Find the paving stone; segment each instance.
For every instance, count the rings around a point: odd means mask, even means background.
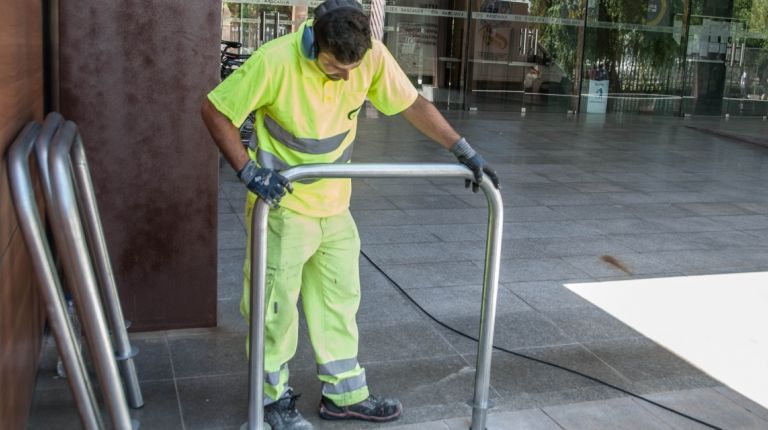
[[[414,194],[433,197],[438,196],[446,197],[446,192],[442,189],[430,183],[425,179],[415,179],[409,178],[405,181],[398,181],[401,183],[394,183],[390,182],[382,183],[379,179],[378,181],[368,180],[368,185],[372,188],[379,194],[386,197],[397,196],[410,196]],[[397,199],[393,199],[393,203],[397,204]]]
[[[219,300],[239,298],[242,292],[243,278],[243,265],[245,257],[245,248],[241,249],[230,249],[220,250],[218,259],[219,263],[217,269],[217,286],[218,284],[217,295]]]
[[[631,204],[625,205],[631,212],[633,216],[646,219],[663,218],[671,218],[696,216],[693,212],[679,207],[675,205],[666,203],[649,203],[647,204]]]
[[[442,242],[480,241],[484,241],[487,237],[487,225],[483,224],[446,224],[442,225],[424,225],[423,228],[439,238]]]
[[[719,386],[710,388],[744,408],[750,412],[760,417],[764,420],[768,420],[768,409],[760,405],[732,389],[726,386]]]
[[[757,236],[757,229],[747,232],[732,231],[718,232],[670,233],[612,235],[614,239],[634,250],[640,252],[672,251],[706,249],[720,249],[743,246],[759,246],[766,243]]]
[[[242,316],[240,312],[240,297],[225,299],[220,299],[218,302],[217,321],[217,327],[222,334],[234,334],[236,333],[244,335],[248,332],[248,324]]]
[[[668,430],[672,427],[631,400],[622,398],[623,399],[612,399],[584,404],[577,404],[547,407],[543,408],[545,413],[563,428],[571,430],[599,430],[603,429],[620,430],[634,430],[640,428],[649,430],[653,429]]]
[[[510,248],[514,251],[520,248],[521,256],[515,258],[525,258],[526,252],[529,258],[535,257],[544,258],[554,258],[572,256],[596,256],[633,253],[631,249],[612,236],[597,235],[584,237],[577,240],[565,237],[545,238],[529,238],[517,241],[504,241],[504,257],[508,257]]]
[[[381,197],[367,197],[358,195],[353,193],[350,205],[350,207],[353,213],[358,210],[378,210],[382,209],[393,210],[397,209],[391,201]]]
[[[467,261],[453,261],[446,263],[402,264],[383,266],[385,272],[404,288],[409,289],[436,287],[457,286],[477,284],[483,282],[483,266]]]
[[[177,379],[179,401],[183,415],[185,428],[191,430],[216,428],[230,426],[238,426],[247,421],[248,411],[248,375],[244,373],[236,374],[185,378]]]
[[[735,202],[734,204],[751,212],[761,214],[768,214],[768,203],[764,202]]]
[[[423,321],[423,318],[417,309],[401,292],[397,290],[386,281],[388,283],[380,288],[367,288],[362,291],[362,297],[357,319],[360,324],[364,324],[369,323],[390,324],[398,322],[415,321]]]
[[[409,225],[403,226],[364,226],[359,228],[359,232],[363,246],[366,247],[371,244],[406,243],[435,242],[441,241],[439,237],[433,234],[427,229],[421,226]]]
[[[384,244],[370,244],[365,246],[365,252],[378,264],[406,264],[427,263],[474,260],[482,260],[485,255],[485,242],[452,242],[448,243]]]
[[[419,220],[413,218],[401,210],[353,210],[352,214],[356,223],[359,228],[363,226],[393,226],[412,225],[419,224]]]
[[[682,203],[675,205],[677,206],[701,216],[722,216],[750,214],[752,213],[748,210],[731,203]]]
[[[625,218],[635,216],[634,210],[625,206],[616,204],[612,205],[582,205],[560,206],[552,206],[553,209],[563,214],[567,219],[574,220],[592,220],[616,218]]]
[[[534,238],[557,237],[571,237],[590,236],[601,235],[600,230],[587,224],[587,221],[554,221],[552,222],[513,222],[504,224],[503,233],[504,239]]]
[[[172,428],[182,428],[181,416],[173,380],[145,381],[141,383],[142,394],[144,399],[144,406],[139,409],[129,409],[130,418],[139,422],[142,429],[162,430]],[[50,429],[73,430],[83,429],[71,392],[68,388],[40,391],[35,397],[27,425],[27,430],[46,430]],[[109,414],[101,404],[101,414],[105,423],[109,423]],[[95,385],[94,390],[97,394],[98,399],[100,396],[99,387]]]
[[[540,409],[529,409],[520,411],[508,412],[490,412],[487,417],[487,424],[486,428],[489,430],[514,430],[518,429],[535,430],[560,430],[561,428]],[[446,421],[447,428],[451,430],[465,430],[471,427],[471,417],[455,419]]]
[[[604,362],[620,373],[627,379],[634,382],[653,384],[658,380],[680,377],[697,377],[703,374],[700,371],[664,348],[645,338],[632,337],[622,339],[606,340],[591,342],[582,342],[585,347]]]
[[[555,281],[541,281],[537,282],[521,282],[504,284],[505,287],[534,309],[541,312],[549,310],[555,310],[563,308],[592,306],[589,302],[571,291],[564,286],[568,281],[561,282]]]
[[[531,403],[537,403],[537,407],[558,402],[576,403],[592,396],[578,390],[590,388],[599,388],[598,392],[606,393],[604,385],[570,372],[519,356],[514,356],[502,351],[495,351],[492,360],[491,385],[500,396],[499,408],[507,410],[512,405],[532,407]],[[512,349],[523,355],[576,370],[607,382],[621,385],[625,383],[621,376],[607,365],[578,345],[573,344],[542,348]],[[472,364],[476,359],[476,354],[466,355],[467,360]],[[614,391],[610,395],[615,396],[618,394]]]
[[[246,234],[244,230],[240,229],[233,229],[231,230],[223,230],[219,232],[218,239],[218,250],[244,250],[246,245]]]
[[[578,342],[587,342],[600,340],[642,337],[639,333],[599,308],[592,306],[581,306],[546,310],[541,313],[545,316],[572,339]]]
[[[505,313],[497,315],[494,334],[494,345],[509,349],[555,346],[574,343],[574,341],[545,317],[534,311],[521,311],[512,313]],[[477,341],[480,331],[480,315],[474,316],[445,318],[441,321],[448,326],[474,339],[470,340],[463,336],[441,329],[440,332],[451,345],[459,352],[465,354],[477,353]]]
[[[694,273],[726,273],[738,269],[745,271],[757,271],[765,269],[768,256],[767,248],[731,248],[726,254],[720,250],[694,250],[683,252],[658,252],[654,256],[665,261],[676,270],[686,275]]]
[[[676,273],[674,266],[668,265],[664,261],[647,254],[630,253],[605,254],[601,255],[585,256],[563,257],[564,260],[573,266],[596,278],[603,278],[619,276],[626,276],[668,274]],[[621,267],[614,264],[608,262],[618,263]]]
[[[376,363],[399,360],[411,359],[447,357],[457,353],[451,347],[435,330],[432,324],[426,321],[400,321],[400,322],[385,324],[380,322],[372,323],[358,323],[360,342],[359,360],[361,364]]]
[[[732,215],[730,216],[715,216],[709,217],[714,221],[731,227],[735,229],[744,230],[758,230],[768,228],[768,216],[764,215]]]
[[[247,371],[247,359],[245,353],[245,340],[243,334],[226,334],[212,331],[207,335],[172,337],[167,340],[173,362],[175,377],[181,378],[222,375],[230,375],[236,373],[242,373]]]
[[[483,298],[481,284],[476,285],[453,287],[442,287],[415,289],[408,292],[411,297],[431,314],[436,317],[443,318],[462,316],[479,316]],[[531,310],[530,306],[501,286],[497,292],[496,314],[511,313]]]
[[[563,215],[562,211],[558,211],[558,207],[536,206],[527,206],[523,207],[510,207],[505,210],[505,221],[509,222],[544,221],[560,221],[566,219],[567,215]]]
[[[720,428],[751,430],[758,430],[768,428],[768,420],[752,412],[712,389],[696,389],[690,390],[678,391],[648,395],[649,398],[665,406],[679,411]],[[669,412],[646,402],[641,402],[641,406],[672,426],[676,429],[701,429],[702,425]]]
[[[419,220],[420,224],[430,225],[435,224],[456,224],[485,223],[487,220],[487,210],[471,208],[467,209],[443,209],[435,208],[433,209],[409,209],[404,211],[414,219]]]
[[[582,279],[588,276],[585,273],[562,259],[520,259],[502,260],[500,266],[500,282],[507,283],[529,281],[541,281],[567,279]]]
[[[621,185],[609,182],[603,182],[594,181],[592,182],[573,182],[568,184],[568,186],[580,192],[592,193],[607,192],[624,192],[629,191]]]

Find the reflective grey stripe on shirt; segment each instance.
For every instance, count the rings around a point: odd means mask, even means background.
[[[318,364],[317,369],[318,374],[323,375],[334,376],[342,374],[356,369],[358,365],[358,362],[356,357],[352,358],[333,361],[325,364]]]
[[[258,148],[256,156],[256,161],[260,167],[272,169],[280,171],[289,169],[291,167],[285,162],[277,156],[260,148]],[[334,163],[346,163],[350,161],[354,144],[354,140],[343,152],[341,155]],[[320,179],[305,179],[297,181],[304,184],[312,184]]]
[[[362,373],[356,376],[345,379],[334,385],[329,383],[323,383],[322,394],[342,394],[352,392],[367,386],[364,370]]]
[[[264,115],[264,125],[271,136],[289,148],[298,152],[310,154],[324,154],[329,153],[339,148],[348,134],[349,130],[335,136],[322,139],[304,138],[297,137],[282,127],[274,120],[269,115]]]

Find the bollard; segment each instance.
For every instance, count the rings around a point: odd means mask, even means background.
[[[503,206],[500,193],[488,180],[481,182],[480,187],[485,193],[489,206],[486,250],[479,339],[475,381],[471,430],[485,430],[489,405],[489,388],[500,262],[503,221]],[[263,396],[264,348],[264,338],[263,327],[265,304],[264,292],[266,276],[267,220],[269,206],[261,200],[257,200],[253,213],[251,246],[251,320],[249,325],[250,343],[248,418],[247,430],[264,430]],[[474,176],[468,168],[459,164],[319,164],[293,167],[280,173],[291,181],[312,178],[350,178],[367,177],[374,178],[397,177],[454,177],[472,180]]]

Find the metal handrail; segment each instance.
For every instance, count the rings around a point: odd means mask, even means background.
[[[35,197],[33,185],[29,169],[29,157],[36,140],[50,140],[58,124],[53,123],[41,132],[41,126],[36,123],[29,123],[9,149],[8,155],[9,177],[19,224],[38,279],[50,326],[67,375],[67,380],[74,398],[82,424],[86,430],[99,430],[104,428],[98,405],[71,322],[68,316],[60,282]]]
[[[471,430],[485,430],[489,400],[489,388],[499,273],[503,222],[503,206],[500,192],[486,179],[479,184],[486,196],[489,205],[486,253],[480,327]],[[258,198],[253,212],[251,250],[251,300],[249,384],[249,401],[248,430],[262,430],[264,418],[263,402],[264,342],[264,328],[267,237],[267,218],[269,206]],[[454,177],[473,180],[473,174],[469,169],[459,164],[318,164],[293,167],[280,173],[291,181],[311,178],[400,177]]]
[[[75,141],[70,153],[72,165],[78,189],[81,206],[81,210],[84,214],[86,231],[101,289],[101,293],[112,330],[112,335],[115,357],[120,367],[129,406],[133,408],[141,408],[144,403],[133,358],[138,354],[138,348],[131,345],[128,335],[126,325],[108,252],[86,157],[81,136],[78,132],[75,137]]]
[[[138,354],[138,349],[132,346],[129,339],[109,258],[87,161],[81,136],[78,132],[70,151],[71,163],[77,185],[80,213],[85,216],[85,225],[88,243],[91,252],[92,260],[95,264],[101,290],[101,296],[106,306],[106,312],[112,331],[114,345],[115,359],[118,360],[129,405],[133,408],[141,408],[144,403],[133,358]],[[55,207],[51,186],[49,162],[50,139],[38,139],[35,146],[48,206]],[[60,114],[53,112],[47,115],[42,134],[52,136],[64,121]],[[67,254],[62,252],[62,258],[67,261]],[[72,262],[67,262],[67,267],[75,267]]]
[[[87,211],[89,197],[83,195],[92,193],[92,189],[82,183],[83,176],[88,174],[84,154],[78,154],[77,146],[83,147],[75,124],[68,120],[56,133],[48,155],[48,166],[50,181],[52,224],[60,254],[65,255],[68,268],[65,273],[73,290],[85,331],[105,402],[111,418],[113,426],[116,430],[128,430],[138,428],[138,422],[132,422],[127,409],[126,398],[120,383],[120,378],[112,348],[105,316],[101,304],[101,299],[88,248],[88,244],[78,209],[80,204]],[[79,195],[85,197],[85,202],[78,200],[73,176],[77,178]],[[125,329],[121,320],[113,329],[116,331]],[[73,170],[72,164],[73,159],[77,161],[78,168]],[[90,237],[92,243],[99,238]],[[70,156],[74,147],[74,157]],[[104,298],[108,302],[112,299]],[[128,379],[129,384],[133,381]]]

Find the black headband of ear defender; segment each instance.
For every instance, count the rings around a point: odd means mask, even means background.
[[[357,0],[327,0],[314,9],[314,25],[323,17],[332,11],[342,9],[354,9],[364,14],[362,7]],[[302,39],[301,43],[302,51],[305,57],[314,61],[317,57],[318,49],[314,35],[314,29],[310,26],[306,26],[302,35]]]
[[[357,10],[363,14],[363,8],[357,0],[326,0],[326,1],[317,6],[314,10],[314,22],[316,23],[325,15],[329,12],[335,10],[348,8]]]

